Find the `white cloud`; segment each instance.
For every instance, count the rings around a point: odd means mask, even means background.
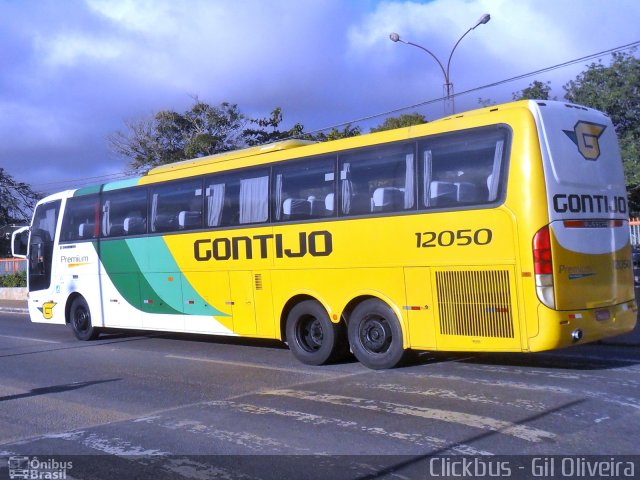
[[[124,44],[120,41],[109,38],[102,38],[79,33],[64,33],[51,38],[47,38],[39,37],[35,39],[36,48],[40,49],[44,56],[44,63],[50,67],[72,67],[87,62],[92,62],[96,61],[101,62],[113,60],[118,58],[122,55],[125,48]]]

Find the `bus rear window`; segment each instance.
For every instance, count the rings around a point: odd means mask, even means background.
[[[508,134],[508,129],[491,127],[428,139],[419,143],[420,195],[420,208],[436,208],[493,203],[500,199],[502,191],[502,173],[505,169]]]

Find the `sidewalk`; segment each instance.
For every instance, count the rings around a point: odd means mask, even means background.
[[[627,334],[609,338],[608,338],[599,342],[608,345],[631,346],[640,346],[640,320],[635,329],[631,332]],[[8,300],[0,299],[0,313],[28,314],[27,304],[26,300]]]

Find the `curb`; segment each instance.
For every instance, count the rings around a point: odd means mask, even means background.
[[[20,308],[4,307],[0,307],[0,313],[20,314],[24,315],[28,315],[29,313],[28,309],[26,308]]]

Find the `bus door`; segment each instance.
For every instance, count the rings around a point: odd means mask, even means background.
[[[48,323],[65,323],[64,308],[54,308],[59,302],[54,298],[55,292],[51,284],[53,276],[53,266],[54,244],[57,228],[58,219],[61,206],[61,200],[39,204],[35,211],[30,231],[28,247],[26,254],[29,298],[29,308],[32,321]]]
[[[229,271],[230,287],[231,291],[234,332],[240,334],[256,334],[256,309],[254,293],[254,278],[251,271]]]
[[[409,333],[410,343],[413,348],[428,349],[436,348],[434,310],[432,301],[431,276],[431,268],[425,267],[404,268],[407,302],[406,310],[409,322]]]
[[[34,215],[33,223],[31,229],[28,254],[28,269],[29,283],[28,281],[29,292],[44,290],[49,289],[51,284],[54,241],[60,208],[61,200],[46,203],[38,206]]]

